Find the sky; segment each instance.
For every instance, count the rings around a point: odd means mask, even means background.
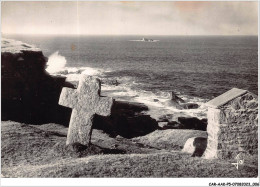
[[[93,2],[63,2],[51,2],[1,2],[1,32],[4,34],[67,34],[98,35],[258,35],[258,2],[240,2],[229,1],[208,2],[202,1],[154,2],[135,2],[131,1]]]

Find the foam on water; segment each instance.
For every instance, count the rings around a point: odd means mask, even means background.
[[[51,74],[65,76],[68,78],[65,80],[70,81],[78,81],[81,74],[85,74],[91,76],[97,76],[95,77],[101,76],[104,72],[108,72],[101,69],[88,67],[65,67],[59,70]]]
[[[88,67],[85,67],[83,72],[81,73],[84,74],[91,76],[97,75],[102,73],[103,72],[99,69],[96,69]]]
[[[172,106],[168,106],[164,103],[170,99],[170,93],[166,92],[152,93],[154,92],[148,91],[140,90],[132,88],[129,85],[121,84],[119,86],[103,85],[102,88],[102,93],[103,93],[108,96],[116,98],[117,100],[126,101],[131,101],[136,102],[143,103],[148,106],[149,110],[147,114],[151,115],[152,118],[157,119],[161,116],[163,115],[170,114],[180,114],[183,116],[189,116],[196,117],[200,119],[205,118],[206,116],[206,108],[203,104],[207,101],[206,100],[199,98],[195,97],[191,97],[184,95],[180,95],[181,98],[188,102],[195,103],[199,105],[199,109],[185,109],[181,110],[176,108]]]
[[[197,109],[185,109],[181,110],[176,108],[172,106],[168,106],[164,103],[170,99],[170,92],[158,91],[156,92],[143,90],[136,87],[142,87],[141,83],[137,83],[134,77],[126,76],[122,77],[114,77],[120,84],[116,86],[112,85],[103,84],[101,88],[102,92],[101,93],[105,96],[109,96],[121,101],[129,101],[142,103],[148,106],[149,110],[145,113],[150,114],[152,118],[157,119],[162,115],[171,114],[181,114],[185,116],[191,116],[201,118],[199,119],[206,117],[206,108],[203,104],[207,101],[200,98],[183,95],[178,95],[184,100],[188,102],[197,103],[200,107]],[[106,71],[97,68],[85,67],[65,67],[60,73],[56,73],[67,77],[67,81],[78,81],[81,74],[85,74],[99,78],[104,78]]]

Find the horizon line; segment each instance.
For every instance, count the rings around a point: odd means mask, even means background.
[[[236,34],[232,35],[224,34],[196,34],[192,35],[178,34],[171,35],[170,33],[169,35],[163,34],[144,34],[64,34],[50,33],[52,34],[46,33],[37,33],[39,34],[33,33],[1,33],[2,37],[4,35],[26,35],[43,36],[258,36],[258,34]]]

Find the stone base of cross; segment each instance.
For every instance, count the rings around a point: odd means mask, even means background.
[[[101,85],[100,80],[86,75],[81,75],[79,82],[78,89],[73,89],[64,87],[62,90],[59,101],[59,104],[67,107],[72,108],[72,113],[70,121],[69,127],[66,144],[79,143],[85,145],[89,145],[91,140],[93,120],[95,114],[103,116],[108,116],[111,114],[111,110],[114,100],[108,97],[100,97]]]

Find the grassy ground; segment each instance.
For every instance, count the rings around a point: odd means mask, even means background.
[[[244,165],[239,166],[238,170],[231,164],[235,160],[206,160],[202,158],[192,156],[174,150],[183,145],[188,137],[192,136],[192,131],[190,131],[188,136],[184,138],[185,131],[168,130],[155,132],[145,137],[130,140],[120,137],[112,138],[100,131],[94,130],[92,138],[92,146],[87,148],[78,145],[70,146],[65,146],[67,128],[54,124],[48,124],[37,126],[22,124],[8,121],[10,122],[2,122],[1,126],[2,130],[2,156],[1,160],[2,168],[2,174],[6,177],[256,177],[258,172],[257,161],[257,156],[248,159]],[[163,148],[159,146],[163,142],[167,142],[163,137],[170,141],[169,145]],[[193,136],[202,132],[194,132]]]

